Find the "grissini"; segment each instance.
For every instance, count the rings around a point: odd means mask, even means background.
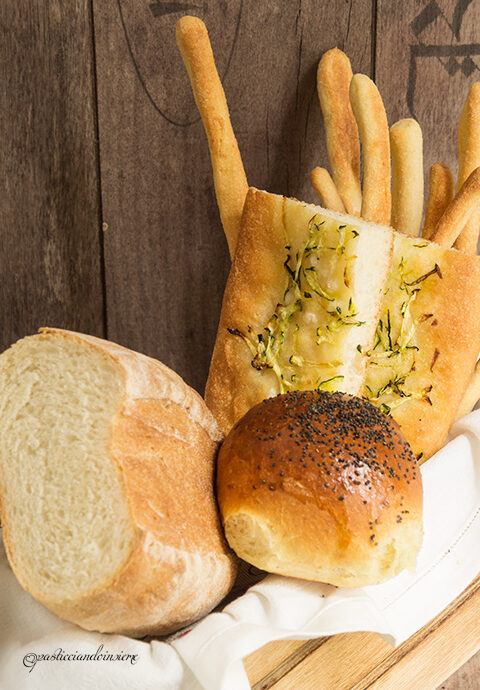
[[[454,194],[454,183],[453,176],[448,166],[441,163],[435,163],[430,167],[429,184],[429,191],[425,209],[425,218],[422,233],[422,237],[430,240],[440,219],[453,198]]]
[[[480,82],[476,82],[471,85],[470,90],[462,110],[458,130],[458,143],[459,165],[457,184],[457,192],[472,172],[480,165]],[[466,224],[455,243],[455,247],[464,252],[476,254],[480,225],[480,211],[476,209]]]
[[[408,118],[397,121],[390,129],[390,141],[392,164],[392,210],[391,225],[396,231],[412,236],[419,236],[423,212],[424,185],[423,180],[423,142],[421,128],[414,119]]]
[[[168,633],[198,619],[212,609],[230,589],[236,573],[236,562],[223,539],[213,491],[214,461],[222,433],[202,399],[176,374],[158,361],[97,338],[55,329],[43,329],[41,333],[21,340],[0,356],[0,511],[7,554],[15,574],[24,588],[56,614],[87,629],[138,636]]]
[[[326,52],[319,62],[317,73],[317,91],[323,115],[327,149],[333,180],[347,212],[354,215],[360,215],[362,200],[360,177],[360,149],[357,125],[353,114],[349,96],[350,83],[353,75],[349,59],[343,52],[335,48]]]
[[[431,239],[434,242],[444,247],[452,247],[455,242],[469,221],[479,209],[480,205],[480,166],[470,174],[446,209],[438,222]]]
[[[216,195],[222,223],[229,247],[230,254],[232,257],[235,249],[243,206],[248,186],[243,164],[231,123],[225,94],[216,68],[213,54],[205,24],[198,17],[184,16],[177,22],[176,38],[179,49],[189,76],[195,100],[203,122],[208,141],[210,151]]]
[[[311,182],[321,201],[321,205],[325,208],[342,213],[346,212],[343,202],[333,181],[328,171],[325,168],[317,167],[311,171],[310,176]]]
[[[350,101],[357,124],[362,147],[363,161],[363,176],[361,217],[365,220],[387,225],[391,223],[391,193],[390,189],[391,181],[390,146],[388,123],[384,106],[378,90],[373,81],[363,74],[354,74],[350,84]]]

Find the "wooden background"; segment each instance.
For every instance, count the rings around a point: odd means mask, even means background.
[[[456,172],[456,125],[470,83],[480,78],[480,0],[216,0],[167,2],[163,0],[24,0],[3,0],[0,6],[2,86],[0,94],[0,146],[3,165],[1,203],[3,221],[0,236],[0,345],[4,348],[43,325],[69,328],[105,337],[158,358],[180,373],[190,385],[203,392],[229,265],[228,254],[216,207],[207,144],[174,39],[175,21],[184,13],[200,15],[207,23],[250,184],[309,201],[316,200],[307,175],[315,164],[327,164],[322,120],[315,89],[316,66],[321,53],[336,45],[347,52],[354,68],[375,78],[385,101],[389,121],[415,114],[423,128],[425,169],[438,160],[449,164]],[[441,687],[449,690],[479,687],[480,659],[476,657]]]

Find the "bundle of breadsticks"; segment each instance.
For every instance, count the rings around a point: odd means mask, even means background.
[[[422,132],[416,120],[403,119],[389,127],[382,99],[374,83],[366,75],[353,74],[348,58],[338,48],[326,52],[320,60],[317,75],[318,96],[323,114],[331,174],[322,166],[311,171],[311,181],[320,198],[321,207],[249,188],[230,120],[226,99],[216,68],[206,28],[199,18],[182,17],[177,24],[177,42],[188,72],[209,143],[218,205],[232,260],[206,392],[206,400],[226,433],[256,402],[286,391],[316,389],[345,392],[364,397],[398,422],[419,459],[426,459],[443,445],[453,420],[471,410],[480,396],[480,372],[476,366],[480,343],[477,315],[480,310],[480,259],[476,255],[480,218],[480,84],[473,84],[463,108],[458,129],[459,169],[456,192],[450,170],[440,162],[432,166],[422,232],[424,202]]]

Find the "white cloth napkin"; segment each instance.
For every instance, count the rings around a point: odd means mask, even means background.
[[[191,629],[165,642],[158,641],[144,642],[117,635],[90,633],[61,620],[46,610],[21,589],[9,567],[3,549],[0,554],[0,687],[9,689],[62,690],[66,687],[111,690],[248,690],[249,684],[240,659],[270,641],[289,638],[302,639],[362,630],[378,632],[394,644],[401,643],[439,613],[464,590],[480,570],[480,411],[475,411],[455,424],[448,444],[422,467],[424,490],[424,541],[415,574],[404,572],[385,584],[358,590],[349,590],[277,576],[269,576],[224,608],[223,612],[210,614]],[[79,660],[80,655],[91,655],[90,659]]]

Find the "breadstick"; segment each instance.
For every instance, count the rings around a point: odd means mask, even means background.
[[[327,150],[333,180],[347,212],[356,215],[360,214],[362,201],[360,179],[360,150],[357,125],[352,110],[349,97],[349,89],[352,76],[352,71],[349,59],[342,51],[335,48],[326,52],[322,57],[319,63],[317,73],[317,89],[324,120]]]
[[[480,207],[480,167],[478,167],[469,176],[443,214],[437,225],[431,240],[440,245],[446,247],[451,247],[461,232],[472,215]]]
[[[471,217],[465,226],[454,244],[455,248],[466,253],[473,254],[477,253],[478,238],[480,229],[480,209],[473,212]]]
[[[350,87],[350,99],[354,115],[357,122],[363,154],[363,180],[361,217],[367,220],[383,224],[389,224],[391,215],[391,196],[390,189],[391,179],[389,134],[387,118],[381,97],[374,83],[365,74],[355,74],[352,79]]]
[[[345,213],[345,207],[334,183],[328,171],[325,168],[317,167],[310,172],[310,179],[312,184],[320,199],[321,203],[324,208],[339,212]]]
[[[480,361],[477,361],[475,368],[466,391],[465,392],[456,414],[455,421],[461,417],[471,412],[480,399]]]
[[[463,107],[458,129],[459,171],[457,185],[457,191],[473,170],[480,165],[480,82],[475,82],[471,87],[467,98]],[[467,253],[476,253],[480,224],[480,212],[476,211],[472,216],[455,243],[455,247]]]
[[[189,76],[196,103],[201,116],[207,137],[210,151],[216,195],[222,223],[232,257],[235,249],[242,212],[248,186],[243,164],[231,123],[225,94],[216,68],[207,30],[204,23],[198,17],[184,16],[178,20],[176,28],[176,41]]]
[[[468,95],[463,107],[458,129],[459,168],[457,186],[457,192],[474,169],[480,165],[480,82],[474,82],[471,87]]]
[[[425,214],[425,219],[422,233],[422,237],[430,240],[441,217],[452,200],[454,195],[454,182],[452,174],[448,166],[441,163],[435,163],[430,167],[429,188],[429,193],[426,205]]]
[[[392,163],[392,209],[391,225],[395,230],[411,236],[418,236],[421,224],[423,212],[424,189],[423,174],[423,145],[422,132],[418,123],[413,119],[401,119],[390,128],[390,140]]]

